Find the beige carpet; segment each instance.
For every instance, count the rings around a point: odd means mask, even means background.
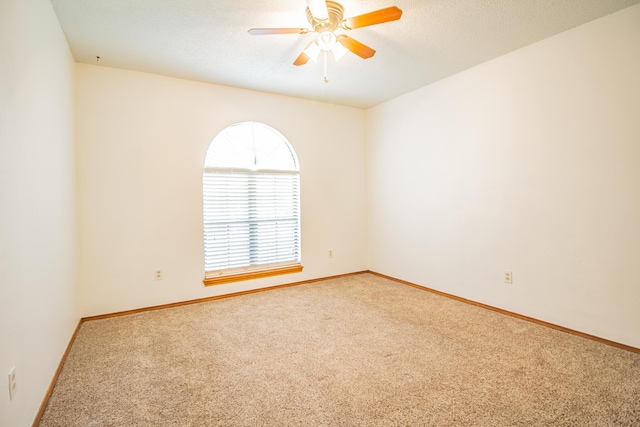
[[[640,426],[640,355],[574,336],[366,274],[198,304],[84,323],[63,369],[40,425],[65,427],[126,426]]]

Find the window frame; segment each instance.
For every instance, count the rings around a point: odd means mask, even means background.
[[[298,159],[294,149],[287,139],[275,129],[263,123],[257,122],[241,122],[230,126],[222,130],[212,141],[207,150],[203,170],[203,216],[205,260],[205,276],[203,282],[205,286],[209,286],[300,272],[304,269],[301,262],[300,175],[300,171]],[[216,173],[225,174],[238,174],[239,179],[247,179],[247,193],[251,193],[250,185],[259,186],[263,179],[269,181],[269,176],[282,175],[296,176],[291,182],[294,197],[292,211],[296,223],[291,229],[294,237],[294,249],[295,259],[259,264],[252,264],[207,271],[208,264],[207,251],[207,229],[213,222],[207,221],[207,212],[211,213],[211,206],[207,204],[206,196],[213,186],[207,183],[207,173],[212,178]],[[208,166],[207,161],[209,153],[218,137],[227,138],[233,127],[252,125],[252,137],[255,137],[255,125],[277,136],[280,143],[285,145],[292,158],[293,169],[260,169],[258,163],[251,169],[229,166]],[[253,247],[260,245],[260,240],[251,237],[261,220],[254,216],[250,213],[246,222],[250,230],[247,240],[248,248],[245,250],[250,261],[255,260],[257,256],[254,252],[260,250]],[[258,198],[247,196],[247,212],[258,212],[259,207],[255,204]],[[267,224],[274,221],[276,232],[278,227],[277,221],[283,219],[275,216],[266,220]],[[257,153],[256,143],[260,143],[258,138],[251,141],[254,145],[254,152]],[[270,242],[279,243],[277,237],[263,242]],[[228,224],[241,224],[241,220],[237,222],[232,221]],[[273,202],[279,207],[276,196]],[[231,139],[227,144],[232,144],[236,141]],[[280,256],[276,252],[275,259]]]

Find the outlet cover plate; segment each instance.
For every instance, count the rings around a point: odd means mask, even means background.
[[[511,271],[505,271],[504,274],[504,283],[508,284],[512,284],[513,282],[513,276]]]
[[[15,371],[15,367],[12,367],[8,374],[9,395],[10,401],[11,399],[12,401],[15,396],[17,389],[16,376]]]

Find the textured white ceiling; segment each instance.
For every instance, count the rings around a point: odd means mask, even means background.
[[[402,20],[349,31],[349,35],[377,50],[373,58],[364,60],[350,53],[336,63],[331,59],[329,63],[329,83],[323,83],[323,67],[321,61],[297,67],[291,65],[301,51],[314,37],[315,33],[298,35],[250,36],[246,30],[255,27],[309,27],[305,15],[306,0],[51,0],[77,62],[96,64],[96,56],[100,56],[99,65],[135,70],[281,94],[362,108],[367,108],[478,64],[640,2],[634,0],[342,0],[346,18],[397,4],[403,11]]]

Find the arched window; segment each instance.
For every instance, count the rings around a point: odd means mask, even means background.
[[[295,152],[285,137],[273,128],[259,122],[246,122],[233,125],[220,132],[211,143],[205,158],[203,178],[205,285],[209,285],[301,271],[300,252],[299,167]]]

